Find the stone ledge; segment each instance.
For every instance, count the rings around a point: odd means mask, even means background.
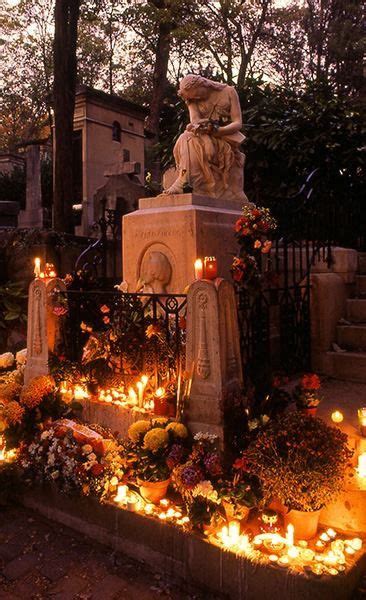
[[[170,524],[160,522],[154,519],[120,509],[112,505],[101,505],[95,499],[85,498],[71,498],[61,494],[53,487],[29,491],[23,498],[24,505],[37,511],[45,516],[126,554],[138,560],[143,560],[151,566],[175,580],[188,582],[209,592],[223,594],[230,600],[273,600],[274,590],[280,600],[327,600],[346,600],[352,598],[366,567],[366,554],[362,555],[352,568],[343,575],[335,577],[316,577],[288,571],[275,566],[258,564],[229,552],[222,551],[199,536],[187,533]]]
[[[146,209],[169,208],[184,206],[195,206],[212,208],[217,209],[230,209],[238,211],[241,211],[244,202],[240,200],[219,198],[212,197],[189,193],[184,194],[178,194],[170,195],[166,194],[153,197],[141,198],[139,201],[139,209],[142,210]]]

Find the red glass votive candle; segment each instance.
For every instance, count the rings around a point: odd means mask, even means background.
[[[207,279],[212,280],[217,278],[217,262],[216,257],[205,257],[204,262],[204,277]]]

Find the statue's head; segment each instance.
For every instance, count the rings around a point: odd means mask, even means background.
[[[180,82],[178,93],[185,101],[201,101],[207,99],[213,90],[222,90],[226,85],[208,79],[199,75],[189,74],[183,78]]]
[[[144,261],[141,277],[144,283],[151,286],[155,291],[156,286],[162,288],[165,290],[170,281],[172,272],[171,266],[169,260],[162,252],[156,251],[150,251]]]

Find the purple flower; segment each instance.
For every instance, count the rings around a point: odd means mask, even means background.
[[[208,473],[212,476],[218,476],[222,474],[222,466],[219,454],[215,452],[210,452],[205,456],[204,461],[204,465]]]
[[[188,465],[182,470],[181,478],[183,485],[189,489],[193,489],[199,482],[203,480],[203,474],[200,468],[196,465],[192,464],[193,465]]]
[[[173,444],[169,453],[166,461],[169,469],[171,470],[180,463],[182,462],[183,454],[184,456],[184,451],[183,447],[179,444]]]

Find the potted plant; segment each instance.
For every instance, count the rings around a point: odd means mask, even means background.
[[[130,475],[136,478],[142,496],[149,502],[156,503],[165,497],[170,483],[171,470],[184,454],[184,443],[188,435],[187,429],[183,424],[174,421],[169,423],[166,418],[156,418],[149,420],[141,420],[132,424],[128,431],[128,440],[126,447],[130,469]]]
[[[305,414],[314,416],[321,399],[319,393],[321,385],[319,377],[315,374],[303,374],[303,376],[293,392],[293,396],[298,409]]]
[[[247,473],[247,462],[245,458],[241,457],[236,460],[233,465],[233,478],[225,482],[220,491],[220,498],[228,521],[233,520],[237,520],[244,523],[248,518],[251,509],[257,505],[259,496],[259,488],[257,479]]]
[[[248,462],[248,470],[260,478],[264,502],[267,506],[275,498],[285,506],[285,524],[293,522],[296,536],[301,539],[309,539],[316,534],[321,509],[334,500],[342,487],[352,453],[347,444],[347,436],[337,428],[329,426],[319,418],[307,416],[295,411],[288,414],[283,418],[272,421],[257,437],[245,452],[245,457]]]

